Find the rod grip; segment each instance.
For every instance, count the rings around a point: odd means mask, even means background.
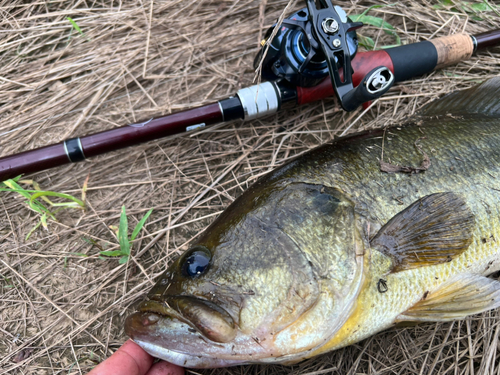
[[[473,41],[470,35],[466,34],[456,34],[429,40],[435,46],[438,57],[436,68],[438,69],[448,65],[454,64],[470,58],[474,51]]]
[[[394,73],[396,82],[404,81],[424,74],[447,65],[454,64],[470,58],[474,51],[474,45],[472,37],[467,34],[456,34],[438,38],[432,40],[395,47],[384,50],[358,53],[352,62],[353,70],[353,83],[356,87],[369,71],[378,66],[385,66]],[[317,86],[310,88],[297,87],[297,103],[300,105],[319,100],[334,94],[330,79],[327,78]],[[483,39],[488,41],[488,45],[492,45],[490,33],[480,40],[484,43]]]

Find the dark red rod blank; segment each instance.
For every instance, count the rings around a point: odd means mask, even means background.
[[[17,176],[23,174],[36,172],[65,164],[69,162],[68,157],[66,154],[63,142],[36,149],[27,151],[0,159],[0,182]]]
[[[209,105],[185,111],[139,123],[105,131],[80,138],[84,154],[86,158],[91,157],[107,152],[135,145],[156,139],[184,132],[189,131],[188,127],[197,125],[204,126],[222,122],[223,118],[220,107],[218,103],[214,103]]]
[[[82,137],[80,139],[84,156],[89,157],[171,135],[187,131],[189,126],[198,125],[202,126],[215,124],[223,121],[223,116],[219,104],[216,103],[161,117],[155,118],[138,123],[121,127]],[[0,182],[23,174],[36,172],[70,163],[69,159],[64,146],[64,142],[24,152],[6,157],[0,159]]]
[[[500,38],[500,30],[494,30],[488,32],[482,33],[474,36],[477,42],[476,50],[477,49],[481,49],[489,47],[497,46]]]

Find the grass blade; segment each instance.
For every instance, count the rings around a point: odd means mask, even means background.
[[[81,29],[75,21],[70,17],[66,17],[69,22],[71,23],[74,28],[80,35],[85,36],[85,35]]]
[[[131,236],[130,241],[134,241],[136,237],[144,225],[146,221],[150,215],[152,213],[153,209],[150,209],[144,216],[137,224],[133,231],[132,235]]]
[[[381,18],[364,14],[359,15],[351,15],[350,18],[355,22],[362,22],[369,25],[381,28],[389,35],[394,36],[396,40],[396,45],[401,45],[401,40],[399,36],[396,32],[396,29],[392,25],[385,21]]]
[[[39,191],[41,192],[37,192],[31,196],[30,201],[34,201],[36,199],[40,197],[48,196],[52,196],[61,198],[73,201],[81,207],[85,207],[85,203],[79,199],[67,194],[54,192],[50,191]]]
[[[33,232],[42,224],[41,220],[30,230],[25,239],[27,241],[30,237]]]
[[[129,255],[130,253],[130,243],[128,239],[128,223],[125,206],[122,206],[122,209],[121,213],[119,226],[118,237],[120,247],[123,254]]]
[[[86,178],[83,184],[82,189],[82,199],[81,199],[84,204],[86,203],[86,195],[88,187],[88,184],[90,176],[90,171]]]
[[[0,189],[0,191],[9,191],[16,192],[28,199],[32,198],[31,197],[29,193],[19,185],[18,185],[16,181],[15,181],[11,179],[9,180],[4,181],[4,184],[9,188],[4,188]]]
[[[107,250],[109,251],[100,251],[99,254],[106,256],[113,257],[120,256],[124,255],[122,251],[120,250],[111,250],[113,251]]]

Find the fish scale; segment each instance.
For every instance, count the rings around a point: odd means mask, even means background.
[[[372,274],[358,300],[358,308],[363,310],[362,314],[353,313],[356,318],[343,328],[330,344],[315,352],[310,356],[352,344],[392,325],[400,313],[412,307],[426,293],[434,290],[452,275],[462,272],[488,274],[500,269],[499,248],[500,242],[500,190],[500,183],[493,177],[500,172],[499,133],[500,121],[496,119],[478,122],[478,115],[469,120],[463,119],[458,123],[449,117],[435,120],[420,127],[426,139],[421,141],[422,148],[431,155],[431,165],[428,171],[413,175],[381,173],[377,155],[365,151],[368,146],[381,145],[382,139],[361,139],[356,135],[347,148],[360,159],[355,161],[347,158],[343,160],[342,175],[332,173],[328,183],[346,192],[355,202],[357,207],[369,207],[369,211],[362,210],[359,214],[382,224],[398,213],[404,207],[392,198],[402,196],[406,205],[430,193],[451,191],[463,194],[476,219],[476,225],[473,242],[467,251],[451,262],[392,274]],[[419,129],[411,125],[403,128],[391,142],[385,142],[384,154],[394,162],[404,161],[408,164],[419,165],[422,156],[411,152],[415,141],[423,135]],[[343,154],[343,145],[332,145],[323,146],[338,163]],[[387,280],[388,290],[385,294],[378,291],[377,284],[381,278]],[[357,173],[361,165],[366,175],[361,177]],[[350,323],[361,326],[357,329],[349,328]],[[321,183],[316,179],[307,179],[311,183]],[[341,341],[344,330],[346,339]],[[329,165],[324,165],[325,170],[329,169]],[[311,153],[310,158],[317,156]],[[363,192],[372,193],[367,196]],[[319,157],[324,157],[322,152]]]

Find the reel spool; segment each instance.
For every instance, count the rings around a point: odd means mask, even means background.
[[[351,111],[363,103],[374,99],[382,95],[392,86],[394,79],[392,72],[386,67],[381,66],[374,69],[365,77],[362,82],[378,83],[367,88],[365,84],[361,84],[355,89],[352,83],[352,69],[351,62],[358,50],[357,29],[364,25],[360,22],[353,22],[347,16],[344,10],[338,6],[333,6],[329,0],[306,0],[307,7],[300,10],[284,20],[276,35],[266,48],[267,42],[271,36],[274,26],[267,31],[260,50],[254,61],[254,67],[257,68],[266,49],[267,53],[262,64],[262,77],[268,81],[285,80],[294,86],[305,87],[313,87],[320,83],[325,77],[330,76],[335,93],[344,110]]]
[[[269,81],[273,81],[283,79],[295,86],[304,87],[312,87],[316,85],[329,75],[328,65],[324,55],[319,48],[319,44],[315,42],[313,48],[314,56],[307,61],[306,60],[311,50],[311,44],[306,35],[307,32],[311,33],[311,23],[308,22],[309,12],[307,8],[303,8],[292,15],[283,21],[280,29],[270,44],[262,65],[262,78]],[[357,53],[358,47],[357,33],[354,30],[347,33],[348,51],[351,61]],[[266,48],[265,44],[270,37],[274,29],[274,25],[268,29],[261,43],[262,48],[257,55],[254,61],[254,66],[256,69],[260,62],[262,55]],[[305,29],[301,27],[303,22],[305,25]],[[299,21],[299,24],[293,21]]]

